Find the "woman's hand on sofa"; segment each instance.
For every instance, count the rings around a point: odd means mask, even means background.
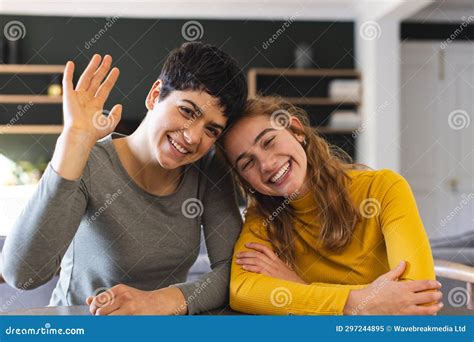
[[[144,291],[123,284],[119,284],[95,296],[90,296],[86,299],[86,303],[89,307],[91,314],[96,315],[168,315],[187,314],[187,309],[184,296],[179,288],[170,287],[152,291]]]
[[[248,243],[244,245],[251,251],[244,251],[237,253],[236,263],[240,265],[243,269],[247,271],[266,275],[275,278],[305,284],[307,284],[293,269],[279,258],[272,249],[262,244],[256,243]]]
[[[398,280],[404,272],[406,266],[406,262],[401,262],[396,268],[379,277],[366,288],[358,290],[351,290],[344,309],[344,314],[353,315],[434,315],[444,306],[441,302],[442,294],[439,290],[441,284],[435,280],[418,280],[400,281]]]

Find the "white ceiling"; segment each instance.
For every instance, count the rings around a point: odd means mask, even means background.
[[[11,0],[0,0],[0,14],[45,15],[78,16],[95,16],[104,17],[114,15],[125,17],[160,18],[239,19],[257,19],[278,20],[292,17],[296,20],[325,20],[334,21],[355,20],[362,17],[377,17],[399,12],[397,16],[403,20],[407,16],[422,20],[456,19],[462,15],[474,15],[474,0],[206,0],[141,0],[137,1],[127,0]]]
[[[436,0],[432,5],[427,6],[422,10],[415,14],[410,19],[423,22],[452,22],[456,23],[464,21],[466,17],[474,16],[474,0]]]
[[[286,19],[293,16],[296,20],[354,20],[361,15],[365,15],[372,10],[378,11],[386,7],[391,8],[397,6],[406,0],[213,0],[202,1],[194,0],[178,0],[174,1],[158,0],[143,0],[139,1],[121,0],[100,0],[96,1],[70,0],[0,0],[0,14],[44,15],[87,16],[105,16],[116,15],[127,17],[160,18],[243,19]],[[434,0],[411,0],[409,1],[429,4]]]

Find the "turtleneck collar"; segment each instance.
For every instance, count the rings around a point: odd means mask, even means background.
[[[293,200],[290,203],[290,204],[296,212],[302,212],[300,213],[311,211],[315,209],[316,209],[316,201],[313,195],[312,191],[309,191],[301,197]]]

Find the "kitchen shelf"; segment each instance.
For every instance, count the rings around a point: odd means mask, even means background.
[[[50,65],[16,64],[0,64],[0,74],[62,74],[66,65]]]
[[[249,71],[249,76],[253,76],[253,74],[263,76],[299,76],[318,77],[316,76],[325,77],[341,77],[360,78],[360,74],[357,70],[351,69],[315,69],[293,68],[254,68]]]
[[[11,126],[5,125],[0,125],[0,134],[58,134],[58,135],[62,132],[63,126],[61,125],[9,125]]]
[[[325,106],[326,105],[331,106],[346,105],[357,106],[361,105],[359,101],[345,100],[337,100],[329,98],[321,97],[285,97],[284,99],[293,104],[300,105],[321,105]]]
[[[323,134],[333,134],[346,135],[351,134],[358,129],[340,129],[329,127],[317,126],[319,127],[315,127],[316,131]]]
[[[2,64],[0,67],[0,74],[25,74],[46,75],[63,74],[65,65],[48,65],[26,64]],[[62,96],[54,96],[35,94],[0,94],[0,104],[25,104],[29,103],[38,104],[63,104]],[[13,125],[0,125],[0,134],[60,134],[62,130],[62,125],[50,125],[32,124],[28,125],[17,124]]]
[[[62,96],[37,95],[27,95],[20,94],[16,95],[0,95],[0,103],[7,104],[21,104],[31,102],[35,104],[58,104],[62,103]]]

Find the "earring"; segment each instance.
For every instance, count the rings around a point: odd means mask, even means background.
[[[306,139],[305,137],[302,143],[303,146],[306,146],[307,144]]]

